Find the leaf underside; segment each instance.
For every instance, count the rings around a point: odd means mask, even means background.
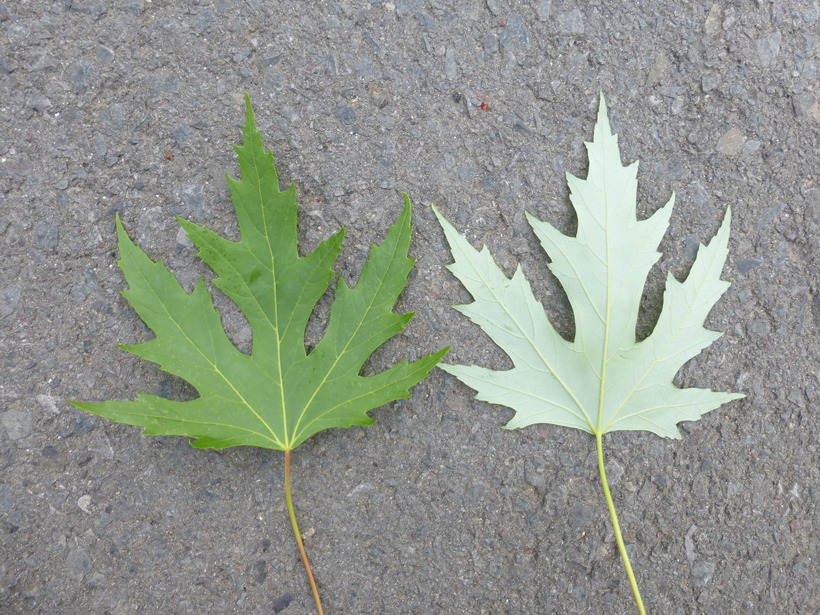
[[[321,341],[309,354],[305,347],[305,330],[311,313],[334,277],[333,265],[341,249],[345,230],[337,232],[304,257],[298,256],[296,186],[281,191],[272,153],[265,151],[248,97],[242,145],[237,147],[242,179],[227,178],[239,225],[240,241],[232,242],[188,220],[178,220],[199,251],[198,256],[218,274],[212,283],[240,307],[253,331],[252,353],[244,355],[228,338],[202,278],[189,295],[161,262],[153,262],[131,241],[117,216],[120,265],[130,288],[122,294],[156,335],[155,339],[122,348],[189,382],[200,396],[184,403],[142,393],[136,402],[73,403],[79,408],[121,423],[143,426],[146,434],[192,436],[194,447],[218,449],[241,445],[290,450],[323,429],[373,423],[367,412],[391,401],[409,396],[409,388],[425,378],[447,349],[412,362],[404,361],[379,374],[365,377],[359,374],[366,360],[381,344],[401,331],[413,314],[395,314],[392,309],[415,262],[407,257],[411,234],[411,203],[405,194],[404,209],[380,246],[373,246],[356,286],[352,289],[338,277],[329,321]]]
[[[514,408],[515,414],[505,427],[518,428],[537,423],[556,424],[598,434],[621,430],[646,430],[665,437],[680,438],[677,422],[697,419],[705,413],[744,395],[693,388],[679,389],[672,380],[683,365],[721,335],[703,327],[704,319],[730,283],[719,279],[728,251],[731,209],[711,243],[701,248],[685,282],[679,282],[670,274],[667,278],[662,311],[653,332],[644,340],[636,342],[636,326],[641,297],[649,270],[660,257],[657,247],[669,223],[675,196],[645,221],[636,219],[637,163],[622,167],[617,137],[612,133],[602,95],[592,143],[586,143],[590,167],[586,180],[566,174],[578,223],[576,237],[567,236],[527,213],[529,222],[551,260],[549,267],[566,291],[575,317],[576,335],[570,343],[555,331],[519,267],[510,279],[503,273],[485,247],[478,252],[436,211],[455,260],[448,267],[471,294],[475,302],[454,307],[479,326],[511,359],[515,368],[502,372],[465,364],[439,366],[477,391],[477,399]]]

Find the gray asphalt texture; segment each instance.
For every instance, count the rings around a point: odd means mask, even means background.
[[[664,275],[685,276],[698,244],[714,235],[728,204],[735,215],[724,277],[734,284],[710,315],[707,325],[727,333],[679,372],[679,384],[742,392],[748,396],[681,427],[682,441],[622,432],[604,438],[614,494],[647,608],[651,614],[808,614],[820,611],[820,452],[818,446],[820,282],[820,57],[820,10],[813,0],[684,2],[547,0],[312,2],[277,0],[0,0],[0,613],[85,614],[316,613],[284,509],[282,453],[258,449],[195,451],[184,438],[152,437],[76,410],[66,400],[134,399],[138,391],[187,400],[196,394],[189,386],[115,347],[151,338],[120,294],[125,282],[115,264],[114,212],[151,257],[166,261],[187,289],[208,272],[174,220],[179,214],[234,238],[237,229],[223,176],[239,172],[232,145],[240,142],[244,91],[250,92],[267,146],[276,153],[281,179],[299,185],[301,246],[308,251],[343,225],[348,235],[337,269],[352,284],[372,242],[381,241],[408,191],[414,202],[416,268],[397,309],[418,312],[408,329],[373,356],[369,372],[453,344],[449,361],[503,368],[510,362],[481,331],[448,306],[470,298],[445,268],[451,258],[429,206],[433,202],[476,247],[486,243],[509,275],[519,261],[561,333],[572,336],[572,313],[524,216],[525,210],[570,232],[575,228],[563,171],[586,175],[585,139],[591,139],[599,90],[605,91],[625,162],[640,158],[639,212],[646,217],[676,192],[677,202],[661,258],[646,287],[639,335],[647,335],[659,313]],[[599,486],[592,437],[546,425],[505,432],[512,411],[473,400],[472,391],[437,369],[412,397],[372,412],[376,426],[320,433],[294,452],[294,498],[328,614],[631,614],[635,612]],[[240,348],[249,348],[250,330],[236,307],[220,296],[226,327]],[[308,330],[309,341],[319,336],[329,303],[324,300]]]

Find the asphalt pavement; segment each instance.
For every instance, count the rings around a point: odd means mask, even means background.
[[[225,174],[239,174],[233,145],[240,142],[244,92],[250,93],[266,145],[275,152],[281,181],[298,185],[300,244],[308,251],[344,225],[348,234],[336,270],[353,285],[368,253],[402,209],[402,191],[413,199],[415,269],[397,309],[417,312],[407,330],[375,353],[366,374],[452,344],[447,360],[504,370],[511,362],[479,329],[450,307],[470,297],[445,267],[452,259],[430,206],[434,203],[476,248],[486,244],[508,275],[520,264],[557,328],[568,340],[575,333],[571,310],[524,215],[527,211],[571,234],[576,226],[563,173],[585,176],[599,92],[604,90],[625,163],[640,158],[638,211],[644,218],[676,194],[676,207],[643,298],[638,336],[647,336],[659,314],[665,275],[686,276],[698,246],[714,235],[729,204],[735,213],[724,278],[733,282],[706,322],[724,335],[679,372],[677,384],[740,392],[748,396],[681,426],[682,441],[632,431],[604,437],[613,492],[647,610],[656,615],[807,615],[820,612],[820,448],[817,435],[820,394],[820,10],[814,0],[701,2],[570,0],[506,1],[86,0],[0,0],[0,614],[72,615],[316,613],[285,510],[282,453],[258,448],[197,451],[183,438],[150,436],[74,409],[67,400],[135,399],[138,391],[183,400],[197,396],[191,387],[116,347],[152,337],[120,293],[126,286],[116,262],[115,213],[150,257],[165,261],[187,290],[209,273],[174,219],[179,215],[236,238]],[[320,433],[294,451],[294,499],[327,614],[474,615],[635,614],[598,479],[593,438],[548,424],[503,431],[512,411],[474,400],[472,391],[439,369],[410,398],[373,411],[376,425]],[[240,349],[250,348],[251,330],[236,306],[216,293],[226,330]],[[330,305],[325,297],[307,328],[308,345],[320,338]]]

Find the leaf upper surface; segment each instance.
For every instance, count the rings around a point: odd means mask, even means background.
[[[696,418],[741,395],[694,388],[678,389],[672,380],[683,364],[721,335],[702,326],[708,313],[730,284],[719,279],[727,255],[731,210],[727,212],[720,229],[708,246],[701,246],[694,265],[684,283],[668,275],[662,311],[654,331],[645,339],[636,343],[636,327],[640,302],[649,270],[659,259],[658,245],[668,225],[675,197],[646,220],[636,218],[637,163],[622,167],[616,134],[612,133],[602,95],[592,143],[586,143],[590,168],[586,180],[566,174],[578,223],[575,238],[527,214],[529,222],[551,260],[549,266],[567,293],[575,318],[575,340],[567,341],[554,329],[519,267],[510,279],[498,267],[487,249],[476,250],[436,211],[455,260],[448,267],[471,294],[475,302],[455,307],[483,329],[511,359],[515,368],[500,372],[477,366],[440,365],[476,391],[478,399],[512,408],[517,412],[505,427],[517,428],[536,423],[551,423],[598,434],[621,430],[647,430],[666,437],[680,438],[676,423]]]
[[[204,282],[200,279],[192,293],[187,293],[161,262],[153,262],[131,241],[117,216],[117,232],[121,257],[118,262],[130,287],[122,294],[157,336],[144,343],[122,347],[190,383],[200,396],[184,403],[142,393],[132,402],[74,403],[81,409],[121,422],[144,427],[147,435],[175,435],[195,437],[194,447],[219,449],[242,444],[290,451],[312,435],[327,428],[371,424],[367,411],[408,395],[410,388],[428,375],[447,349],[412,362],[404,361],[373,377],[360,375],[364,363],[379,346],[402,330],[413,314],[395,314],[392,309],[415,262],[407,257],[411,233],[411,204],[406,194],[403,211],[381,245],[373,247],[357,283],[352,289],[339,277],[326,330],[319,344],[308,354],[305,347],[305,331],[310,315],[335,274],[332,268],[342,246],[344,230],[337,232],[304,257],[298,256],[296,186],[281,191],[272,153],[265,151],[248,98],[242,146],[236,146],[242,179],[227,178],[239,225],[240,241],[233,242],[188,220],[178,220],[202,257],[218,276],[212,282],[241,308],[253,331],[252,353],[244,355],[228,338]]]

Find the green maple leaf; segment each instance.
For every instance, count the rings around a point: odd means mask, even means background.
[[[305,332],[309,317],[335,275],[332,267],[342,247],[343,228],[305,256],[299,256],[297,242],[297,209],[295,185],[281,192],[272,154],[265,152],[248,97],[242,145],[237,147],[242,179],[227,178],[239,225],[240,241],[230,241],[188,220],[178,220],[204,260],[218,276],[212,283],[237,304],[249,321],[253,334],[252,352],[244,355],[228,338],[202,278],[189,295],[161,262],[154,262],[130,240],[118,217],[116,224],[121,258],[118,262],[130,287],[123,295],[156,336],[151,341],[122,348],[189,382],[200,396],[184,403],[142,393],[136,401],[73,404],[78,408],[119,422],[145,427],[145,434],[190,436],[194,447],[218,449],[242,445],[285,450],[286,493],[290,515],[320,614],[321,608],[296,524],[290,494],[290,451],[314,434],[328,428],[373,424],[366,412],[394,400],[409,397],[409,389],[427,376],[448,349],[441,350],[413,362],[404,361],[372,377],[360,375],[364,363],[377,348],[402,330],[414,314],[395,314],[392,309],[415,262],[407,257],[411,234],[411,202],[405,194],[404,209],[381,246],[374,246],[354,289],[338,277],[329,320],[322,339],[309,354],[305,347]]]
[[[679,389],[672,382],[682,365],[721,335],[702,327],[706,316],[730,284],[719,279],[727,255],[731,210],[709,245],[702,247],[684,283],[668,275],[661,314],[651,335],[637,343],[636,326],[641,297],[649,270],[660,256],[656,249],[667,227],[675,197],[645,221],[636,219],[637,162],[625,167],[621,165],[617,136],[612,133],[602,95],[593,142],[586,144],[590,168],[586,181],[567,174],[578,222],[576,237],[570,237],[528,214],[530,224],[551,259],[549,267],[565,289],[575,316],[575,339],[569,342],[555,331],[519,267],[510,280],[498,267],[486,248],[477,251],[436,211],[456,261],[448,267],[475,299],[473,303],[455,307],[483,329],[512,360],[514,369],[499,372],[477,366],[441,365],[443,369],[477,391],[477,399],[514,408],[515,414],[505,427],[519,428],[540,422],[576,428],[596,436],[602,481],[609,504],[611,499],[604,471],[600,438],[606,433],[621,430],[646,430],[665,437],[680,438],[676,423],[697,419],[705,413],[744,395],[693,388]],[[622,544],[613,507],[609,506],[620,547]],[[630,580],[634,582],[626,553],[621,550]]]
[[[408,389],[423,379],[442,357],[444,350],[411,363],[404,361],[375,376],[360,376],[363,364],[378,347],[401,331],[414,314],[396,314],[391,311],[415,261],[407,257],[411,233],[411,203],[405,195],[404,209],[382,245],[374,247],[353,290],[339,277],[325,334],[311,353],[305,351],[305,331],[310,315],[335,274],[332,268],[341,248],[345,230],[340,230],[303,258],[297,253],[297,210],[295,185],[281,192],[272,154],[266,152],[248,99],[242,146],[237,146],[242,179],[227,178],[239,225],[240,241],[230,241],[190,221],[178,219],[202,258],[218,275],[212,282],[241,308],[253,331],[252,354],[241,353],[228,338],[203,280],[188,294],[161,262],[153,262],[129,238],[117,216],[117,232],[121,257],[118,262],[131,289],[122,293],[157,337],[147,342],[122,348],[189,382],[200,396],[184,403],[141,393],[138,401],[73,404],[79,408],[121,423],[143,426],[146,434],[192,436],[194,447],[218,449],[242,445],[290,451],[312,435],[324,429],[374,423],[366,412],[409,394]]]

